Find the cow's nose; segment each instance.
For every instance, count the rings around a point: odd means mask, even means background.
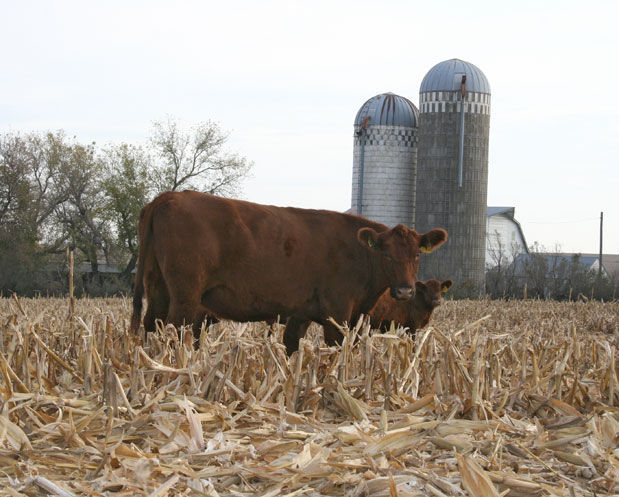
[[[391,287],[391,294],[394,299],[401,300],[408,300],[412,297],[414,292],[413,287],[402,286],[395,288]]]

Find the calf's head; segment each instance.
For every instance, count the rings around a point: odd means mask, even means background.
[[[360,229],[358,233],[358,239],[372,254],[380,262],[377,266],[381,279],[388,281],[391,296],[398,300],[408,300],[414,295],[414,286],[418,272],[420,251],[428,253],[443,244],[447,238],[447,232],[439,227],[421,235],[400,223],[393,228],[380,232],[368,227]]]
[[[448,291],[451,287],[453,283],[450,279],[443,281],[442,283],[435,279],[430,279],[425,282],[418,281],[415,283],[416,299],[419,299],[425,309],[431,310],[433,309],[442,303],[442,294]]]

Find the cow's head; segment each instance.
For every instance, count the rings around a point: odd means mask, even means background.
[[[399,300],[408,300],[414,295],[414,285],[418,272],[420,251],[429,252],[443,244],[447,238],[447,232],[440,228],[434,229],[422,235],[401,224],[399,224],[393,228],[380,232],[368,227],[360,229],[358,233],[358,239],[369,250],[379,258],[381,262],[380,266],[384,277],[389,281],[390,293],[393,298]]]
[[[419,298],[422,302],[425,308],[431,310],[438,306],[442,303],[442,294],[448,291],[451,287],[453,283],[450,279],[443,281],[442,283],[435,279],[430,279],[425,282],[418,281],[415,283],[416,299]]]

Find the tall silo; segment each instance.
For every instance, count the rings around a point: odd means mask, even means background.
[[[391,226],[402,223],[411,227],[414,221],[416,165],[417,159],[417,130],[418,110],[408,99],[391,93],[385,93],[373,97],[366,101],[357,113],[354,124],[353,175],[352,180],[352,212]]]
[[[460,289],[460,295],[475,295],[484,290],[484,277],[490,105],[490,86],[483,72],[473,64],[457,59],[451,59],[435,65],[425,76],[420,86],[419,146],[416,191],[416,206],[415,229],[422,232],[435,227],[443,227],[448,231],[449,239],[439,250],[421,260],[419,278],[435,277],[440,279],[451,278]]]

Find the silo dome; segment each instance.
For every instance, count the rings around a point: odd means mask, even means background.
[[[430,69],[422,81],[420,89],[420,93],[435,91],[453,91],[460,90],[463,75],[466,75],[466,89],[470,92],[490,94],[490,86],[486,77],[482,71],[473,64],[459,59],[451,59],[439,63]]]
[[[409,128],[413,128],[417,126],[418,116],[418,111],[414,104],[406,98],[387,91],[387,93],[376,95],[365,102],[357,113],[354,123],[355,129],[361,127],[366,119],[371,118],[367,121],[366,126],[378,125],[395,126],[401,126]]]

